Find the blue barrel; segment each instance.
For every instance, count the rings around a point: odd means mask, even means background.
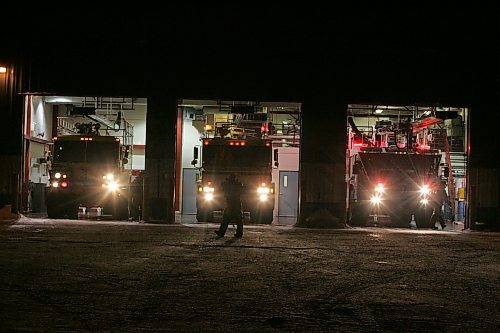
[[[458,201],[457,210],[457,221],[464,221],[465,211],[465,202],[463,201]]]

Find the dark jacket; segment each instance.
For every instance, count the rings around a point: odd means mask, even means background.
[[[233,178],[229,178],[222,183],[222,190],[224,194],[226,202],[226,209],[232,212],[241,212],[241,197],[243,190],[243,184],[238,181],[237,179]]]

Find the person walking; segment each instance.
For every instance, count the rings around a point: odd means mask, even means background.
[[[449,204],[450,202],[447,194],[445,189],[446,187],[446,183],[443,179],[438,185],[435,193],[435,197],[433,201],[434,208],[430,219],[431,221],[431,226],[434,230],[438,228],[435,226],[436,222],[440,223],[442,229],[446,228],[446,224],[444,220],[442,208],[445,203]]]
[[[224,195],[226,204],[223,214],[223,219],[219,227],[215,232],[219,238],[224,236],[230,222],[236,223],[237,227],[235,237],[240,238],[243,236],[243,228],[242,209],[241,196],[243,189],[243,184],[239,181],[237,176],[235,173],[231,173],[222,184],[222,191]]]

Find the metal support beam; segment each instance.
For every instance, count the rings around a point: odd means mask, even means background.
[[[164,223],[175,223],[174,204],[176,141],[177,107],[177,99],[170,96],[156,95],[148,98],[148,104],[146,124],[147,135],[146,140],[145,180],[144,211],[143,216],[145,221]]]
[[[324,227],[337,228],[345,226],[346,194],[345,168],[347,104],[339,103],[335,104],[327,103],[315,99],[310,101],[305,101],[302,105],[302,113],[300,161],[300,209],[298,226],[311,227]]]

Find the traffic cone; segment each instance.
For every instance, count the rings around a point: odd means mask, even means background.
[[[410,229],[417,229],[417,227],[414,215],[412,213],[412,218],[410,222]]]

